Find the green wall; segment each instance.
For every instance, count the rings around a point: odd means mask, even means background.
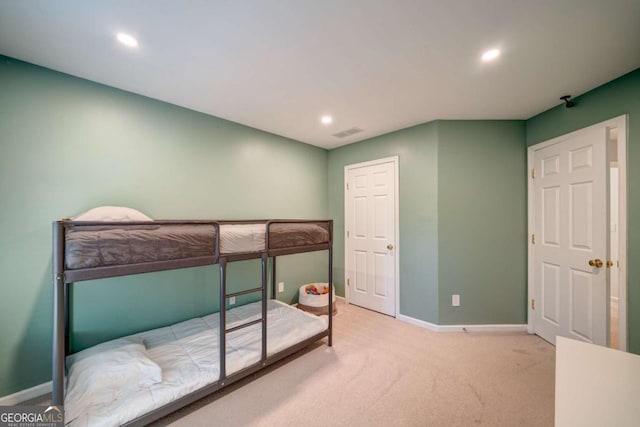
[[[376,159],[394,156],[399,156],[400,204],[399,208],[400,278],[401,289],[399,299],[400,313],[430,322],[437,322],[438,314],[438,271],[437,224],[438,220],[437,201],[437,135],[438,123],[432,122],[335,149],[329,152],[329,216],[334,219],[334,275],[338,294],[344,295],[344,166]]]
[[[527,145],[531,145],[622,115],[628,115],[628,138],[627,155],[628,199],[627,227],[628,231],[628,327],[629,351],[640,354],[640,264],[636,261],[640,255],[640,229],[638,223],[640,216],[640,169],[636,167],[640,162],[640,69],[639,69],[575,98],[576,106],[570,109],[559,106],[544,112],[528,120],[526,124]]]
[[[526,158],[524,121],[437,121],[414,127],[329,151],[329,213],[335,220],[336,251],[334,259],[336,280],[344,281],[344,207],[343,170],[346,165],[395,155],[399,156],[400,206],[400,314],[436,324],[486,324],[493,323],[516,324],[526,323]],[[451,308],[451,296],[454,292],[461,295],[462,307]]]
[[[523,324],[527,322],[526,311],[526,249],[526,152],[524,148],[525,126],[523,121],[440,121],[438,137],[438,196],[439,324]],[[451,307],[451,294],[460,294],[461,307]]]
[[[51,380],[52,287],[51,282],[51,222],[100,205],[132,206],[157,219],[188,218],[310,218],[327,217],[327,151],[254,129],[0,56],[0,272],[0,397]],[[217,270],[213,267],[196,268],[75,284],[73,290],[75,345],[79,348],[117,336],[212,312],[217,309]],[[285,256],[278,265],[279,279],[286,282],[286,292],[278,296],[289,303],[295,300],[298,284],[326,280],[326,253]],[[253,285],[259,282],[258,261],[231,265],[229,275],[233,287]]]

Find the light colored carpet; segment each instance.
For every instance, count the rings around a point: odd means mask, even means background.
[[[288,359],[216,396],[209,397],[156,422],[155,426],[371,426],[552,426],[554,415],[554,386],[555,348],[538,337],[524,333],[498,334],[464,333],[434,333],[364,309],[339,303],[339,314],[335,317],[334,346],[330,348],[323,342],[304,353]]]

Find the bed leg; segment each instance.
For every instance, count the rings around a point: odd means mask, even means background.
[[[271,298],[274,299],[278,299],[276,298],[277,292],[276,294],[277,289],[276,280],[277,280],[276,275],[276,258],[274,255],[272,258],[272,293]]]
[[[53,324],[54,336],[53,340],[52,379],[53,386],[52,395],[52,405],[63,405],[64,387],[64,379],[65,349],[66,345],[65,341],[64,314],[64,289],[65,285],[61,276],[55,279],[53,294],[53,312]]]
[[[267,358],[267,292],[267,264],[268,256],[266,252],[263,252],[261,258],[262,301],[262,355],[261,360],[264,362]]]
[[[219,342],[220,354],[220,370],[219,381],[224,385],[223,381],[226,379],[226,275],[227,259],[223,257],[219,259],[220,289],[220,297],[219,295],[220,303],[219,315],[220,329],[219,336],[220,344]]]
[[[64,231],[63,226],[58,222],[53,223],[53,334],[52,369],[52,404],[57,406],[64,404],[64,385],[66,342],[65,338],[68,325],[65,324],[67,307],[65,307],[65,285],[63,273],[64,269],[63,250],[64,252]]]
[[[328,284],[329,288],[328,297],[329,299],[328,304],[328,346],[332,346],[332,338],[333,316],[333,269],[332,246],[330,246],[328,250]]]

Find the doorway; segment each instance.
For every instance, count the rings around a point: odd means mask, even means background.
[[[393,157],[345,166],[344,178],[345,192],[345,292],[346,302],[395,317],[398,311],[397,305],[399,260],[398,201],[398,157]]]
[[[626,115],[528,147],[529,179],[529,266],[528,270],[529,308],[529,332],[537,334],[554,344],[557,335],[627,350],[626,313]]]
[[[620,296],[619,251],[620,239],[619,224],[620,220],[619,209],[619,179],[620,173],[618,161],[618,129],[614,126],[609,133],[608,149],[609,155],[609,175],[610,179],[609,183],[610,229],[610,252],[611,266],[609,270],[610,294],[610,348],[619,349],[619,343],[624,340],[620,340]]]

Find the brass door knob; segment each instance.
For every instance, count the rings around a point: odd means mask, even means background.
[[[387,247],[388,250],[393,250],[394,248],[395,247],[391,244],[388,244]]]
[[[594,260],[589,260],[589,265],[593,267],[600,268],[603,266],[603,261],[599,259],[592,259]]]

